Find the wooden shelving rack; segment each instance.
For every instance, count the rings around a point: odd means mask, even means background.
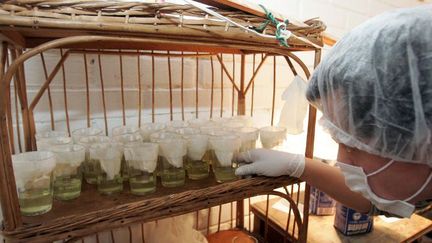
[[[53,1],[13,0],[0,3],[0,39],[3,43],[0,58],[0,146],[0,198],[4,219],[2,233],[8,242],[43,242],[59,240],[73,241],[87,235],[101,231],[186,213],[230,202],[237,201],[236,228],[244,228],[244,199],[257,195],[272,194],[286,198],[293,206],[296,216],[299,212],[295,201],[290,197],[290,193],[284,194],[272,191],[277,188],[300,183],[297,179],[286,177],[273,178],[253,177],[222,184],[215,183],[213,176],[203,181],[187,181],[185,187],[170,189],[160,187],[155,194],[144,197],[131,196],[127,191],[112,197],[99,196],[93,187],[84,184],[81,198],[71,202],[55,202],[50,213],[35,217],[22,217],[20,213],[11,159],[12,154],[36,149],[34,111],[43,95],[47,93],[53,78],[61,73],[69,56],[95,54],[99,55],[134,56],[150,55],[170,58],[211,56],[220,66],[237,96],[237,114],[246,114],[246,97],[254,88],[254,79],[266,60],[282,55],[293,73],[297,74],[293,62],[302,69],[307,78],[310,74],[308,68],[294,53],[309,51],[315,53],[315,65],[319,63],[325,25],[316,18],[305,22],[291,21],[287,27],[296,37],[291,36],[288,40],[289,47],[281,46],[275,39],[267,38],[246,31],[221,20],[191,5],[180,5],[169,3],[122,1]],[[23,64],[29,59],[51,49],[60,49],[61,57],[50,73],[46,72],[46,80],[31,101],[27,93]],[[243,26],[259,27],[266,19],[249,5],[240,8],[231,1],[205,1],[220,7],[211,9]],[[227,54],[241,56],[240,79],[237,83],[225,65],[222,57]],[[309,121],[305,155],[313,157],[313,147],[316,111],[312,106],[309,110]],[[306,203],[303,214],[303,220],[297,217],[299,241],[306,242],[308,208]],[[261,62],[256,64],[250,80],[246,80],[245,61],[249,55],[261,55]],[[21,119],[15,121],[19,130],[14,131],[14,110],[21,115]],[[14,108],[11,101],[12,91],[17,94],[18,105]],[[269,24],[264,31],[269,35],[274,35],[275,27]],[[273,102],[271,124],[273,124],[275,94],[273,91]],[[14,132],[21,132],[23,138],[14,139]],[[171,118],[174,103],[170,97]],[[308,185],[307,187],[304,201],[308,201]],[[87,110],[88,125],[91,113]],[[69,131],[69,117],[65,117]],[[154,120],[154,99],[152,112]],[[105,129],[108,120],[105,115]],[[197,112],[199,104],[196,100]]]

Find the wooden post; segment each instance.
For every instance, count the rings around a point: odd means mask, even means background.
[[[6,110],[6,106],[9,105],[6,99],[6,96],[0,96],[0,200],[2,207],[1,206],[4,219],[4,224],[5,230],[12,230],[21,225],[22,224],[19,207],[18,198],[16,191],[16,187],[14,175],[12,167],[11,154],[8,134],[7,125]],[[5,82],[0,82],[0,90],[5,90],[6,88]],[[1,54],[2,56],[7,55],[7,49],[3,47],[3,50]]]
[[[313,158],[314,144],[315,133],[316,115],[316,110],[313,106],[309,105],[309,112],[308,123],[307,136],[305,156],[308,158]],[[310,189],[310,185],[306,184],[305,191],[304,207],[303,214],[308,216],[309,212],[309,205]],[[304,217],[303,227],[300,233],[302,237],[303,242],[307,242],[308,217]],[[321,59],[321,49],[315,49],[314,68],[318,65]]]
[[[21,63],[18,67],[16,74],[15,72],[15,77],[17,81],[18,93],[20,99],[22,116],[24,136],[25,146],[25,151],[31,151],[34,144],[35,146],[34,135],[35,131],[32,131],[30,124],[31,115],[28,106],[25,77],[24,74],[24,65]],[[15,49],[11,51],[12,63],[22,54],[22,50]]]
[[[240,89],[238,92],[238,97],[237,114],[240,115],[245,115],[246,113],[245,84],[245,71],[246,65],[245,56],[243,53],[241,56],[241,62],[240,85]],[[244,200],[237,201],[236,219],[237,217],[236,223],[236,227],[241,229],[244,228]]]
[[[240,89],[238,92],[238,99],[237,114],[240,115],[245,115],[246,112],[245,95],[245,56],[243,53],[241,56],[241,62],[240,85]]]

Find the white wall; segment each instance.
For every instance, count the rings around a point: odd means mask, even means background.
[[[431,0],[426,0],[422,1],[416,0],[250,0],[253,2],[260,3],[270,8],[274,9],[283,14],[294,17],[300,20],[306,20],[312,18],[318,17],[325,22],[328,27],[328,32],[338,37],[341,37],[348,31],[369,18],[388,10],[398,8],[410,7],[432,2]]]

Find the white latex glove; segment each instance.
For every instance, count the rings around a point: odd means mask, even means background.
[[[241,166],[236,170],[235,174],[239,176],[253,174],[276,177],[277,176],[288,175],[299,178],[303,173],[305,166],[305,158],[303,155],[284,152],[266,149],[255,149],[240,154],[236,159],[241,162],[251,163],[246,165]]]

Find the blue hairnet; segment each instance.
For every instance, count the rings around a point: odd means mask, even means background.
[[[330,133],[337,142],[380,156],[402,161],[432,164],[432,148],[431,144],[432,112],[432,4],[414,8],[394,10],[375,17],[358,26],[345,36],[332,48],[313,74],[308,87],[307,94],[307,99],[324,113],[321,123]]]

